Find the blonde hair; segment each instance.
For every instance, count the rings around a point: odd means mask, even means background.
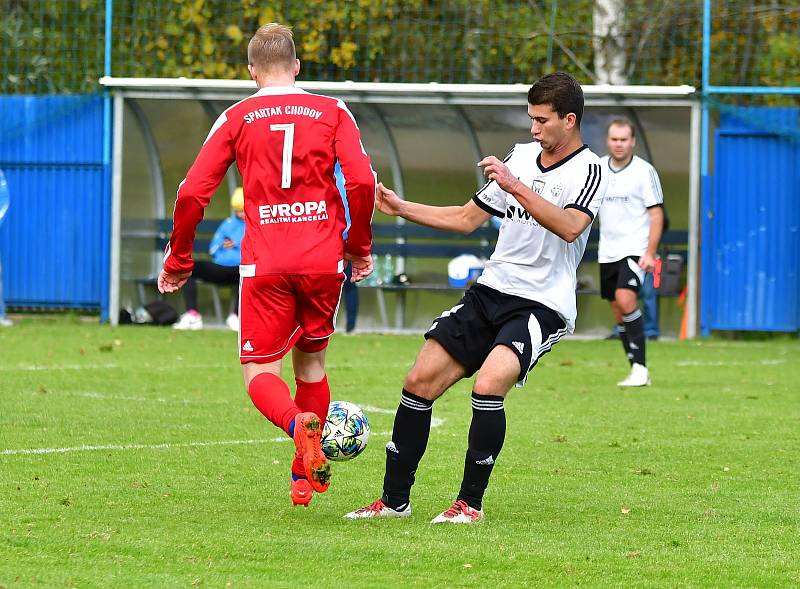
[[[262,72],[267,72],[273,69],[291,70],[296,59],[296,52],[291,28],[277,23],[270,23],[260,27],[249,42],[247,52],[249,65]]]
[[[236,211],[240,212],[244,210],[244,200],[243,191],[242,187],[237,187],[233,193],[231,197],[231,208]]]

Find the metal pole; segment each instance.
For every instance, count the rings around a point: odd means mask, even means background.
[[[700,290],[699,296],[700,314],[699,322],[701,335],[710,335],[708,310],[713,279],[711,273],[712,268],[710,248],[712,244],[711,236],[710,202],[709,160],[709,117],[707,95],[707,90],[709,86],[710,68],[711,5],[711,0],[703,0],[703,7],[702,78],[701,95],[702,104],[701,109],[700,135],[701,139],[700,162],[701,202],[700,239],[702,246],[700,270]]]
[[[698,101],[691,106],[690,129],[689,212],[688,241],[687,290],[687,327],[686,334],[687,338],[694,338],[697,334],[697,315],[699,264],[699,242],[700,228],[699,223],[700,201],[700,157],[701,143],[700,120],[700,102]]]
[[[110,264],[108,278],[109,282],[101,294],[101,321],[110,320],[114,325],[118,321],[118,282],[115,277],[119,269],[114,267],[114,253],[112,248],[109,256]],[[112,128],[111,123],[112,112],[111,93],[107,87],[104,91],[103,112],[103,172],[104,195],[108,194],[109,169],[112,164],[111,155]],[[113,0],[106,0],[105,4],[104,49],[104,75],[108,77],[112,75],[111,67],[112,61],[112,34],[113,12]],[[113,232],[113,215],[109,224],[112,228],[109,236],[109,247],[113,248],[114,237]],[[117,303],[116,308],[113,301],[113,296],[117,296]],[[117,254],[117,263],[119,258]]]
[[[114,101],[113,147],[112,174],[111,230],[110,257],[109,318],[112,325],[117,325],[119,316],[120,280],[120,248],[121,202],[122,158],[124,99],[119,95],[115,95]]]

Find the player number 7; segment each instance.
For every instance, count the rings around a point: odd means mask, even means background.
[[[291,168],[293,147],[294,127],[294,123],[288,124],[274,124],[270,125],[270,131],[280,131],[284,132],[284,137],[282,161],[282,169],[281,188],[289,188],[291,185]]]

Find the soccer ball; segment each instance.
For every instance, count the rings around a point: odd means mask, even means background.
[[[326,457],[333,461],[346,461],[356,457],[364,450],[368,442],[370,431],[368,419],[359,406],[345,401],[334,401],[330,404],[326,422],[323,428],[321,445]]]

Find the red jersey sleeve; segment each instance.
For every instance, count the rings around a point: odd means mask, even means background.
[[[227,110],[217,119],[187,175],[178,188],[173,217],[173,232],[165,252],[164,269],[170,273],[183,273],[193,270],[192,249],[198,223],[203,219],[204,210],[235,158],[235,149],[231,123],[227,120]]]
[[[359,257],[370,256],[372,239],[371,223],[374,208],[376,185],[376,177],[371,167],[370,160],[363,147],[360,136],[360,132],[354,118],[342,100],[337,101],[339,118],[333,146],[345,180],[345,187],[350,213],[351,223],[345,248],[346,253]]]

